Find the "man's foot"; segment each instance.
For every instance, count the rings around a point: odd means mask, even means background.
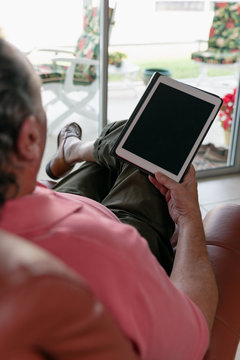
[[[66,175],[71,171],[74,166],[74,162],[71,161],[70,156],[66,156],[66,152],[69,153],[69,149],[65,148],[66,140],[71,137],[74,137],[81,140],[82,134],[82,128],[76,123],[74,122],[67,125],[62,129],[58,135],[57,143],[58,147],[57,151],[53,158],[48,163],[46,167],[46,172],[49,177],[55,180],[57,180]]]

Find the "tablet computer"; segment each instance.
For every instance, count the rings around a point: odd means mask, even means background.
[[[111,152],[114,155],[136,166],[149,174],[155,174],[158,170],[176,181],[180,182],[208,131],[222,104],[222,99],[218,96],[162,75],[156,72],[152,77],[144,93],[126,124],[116,143],[114,145]]]

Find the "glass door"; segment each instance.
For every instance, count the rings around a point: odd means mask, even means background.
[[[83,128],[83,139],[89,140],[95,139],[106,122],[107,116],[107,54],[109,19],[113,14],[113,9],[108,9],[108,0],[69,0],[61,4],[56,0],[49,1],[45,0],[38,1],[26,0],[17,1],[9,0],[3,3],[0,15],[0,35],[24,52],[32,64],[42,80],[42,98],[48,121],[48,133],[46,147],[39,175],[39,179],[46,179],[45,166],[49,159],[56,150],[57,144],[57,136],[61,128],[67,123],[76,122]]]
[[[112,31],[109,43],[109,60],[112,61],[111,55],[118,53],[122,54],[122,64],[119,69],[116,66],[109,71],[108,94],[108,121],[120,120],[129,117],[144,91],[149,80],[154,71],[159,71],[178,80],[216,94],[225,100],[225,105],[215,120],[211,128],[194,160],[194,164],[200,177],[239,171],[239,107],[239,92],[238,94],[240,62],[239,29],[240,16],[238,3],[218,3],[206,0],[201,1],[193,0],[184,1],[180,0],[144,0],[140,2],[136,0],[129,2],[128,0],[117,1],[114,27]]]
[[[61,128],[67,123],[75,121],[83,128],[83,138],[88,139],[95,138],[99,131],[100,112],[99,101],[99,88],[101,80],[100,63],[103,59],[100,55],[100,26],[101,10],[100,6],[103,2],[91,0],[70,0],[62,4],[55,0],[48,1],[44,0],[39,1],[23,0],[19,1],[9,0],[3,3],[0,18],[0,24],[3,36],[25,53],[42,79],[42,99],[47,114],[48,124],[48,136],[55,138]]]

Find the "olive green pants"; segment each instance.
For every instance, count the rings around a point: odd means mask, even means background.
[[[119,121],[106,126],[94,144],[94,155],[96,162],[86,162],[78,169],[60,181],[54,188],[56,191],[75,194],[87,197],[95,200],[108,208],[119,218],[121,222],[132,225],[147,241],[151,250],[168,274],[171,272],[173,261],[173,251],[169,240],[175,228],[173,221],[170,217],[165,199],[155,187],[150,182],[146,174],[126,162],[120,160],[110,154],[110,151],[121,131],[126,121]]]

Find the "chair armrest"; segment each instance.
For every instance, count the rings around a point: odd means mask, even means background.
[[[234,360],[240,337],[240,289],[239,285],[240,273],[240,205],[223,205],[212,209],[206,216],[204,220],[204,227],[206,235],[207,249],[212,266],[217,280],[219,291],[219,302],[213,327],[209,350],[203,360],[212,360],[216,359],[221,360]]]
[[[74,47],[72,46],[68,47],[64,47],[48,48],[36,48],[32,51],[37,52],[48,52],[55,53],[56,55],[60,53],[73,54],[74,54]]]
[[[75,71],[75,66],[79,64],[80,65],[91,65],[96,66],[96,74],[98,77],[98,68],[99,60],[85,58],[79,57],[62,57],[58,56],[51,59],[55,63],[60,62],[65,63],[69,63],[69,65],[66,72],[66,77],[64,83],[64,87],[65,91],[70,92],[68,91],[74,90],[73,82]]]
[[[198,43],[207,43],[208,41],[209,40],[200,39],[196,39],[198,40],[194,40]]]
[[[239,285],[240,273],[240,206],[227,204],[216,207],[209,211],[204,219],[204,227],[206,238],[208,254],[215,274],[219,290],[220,297],[212,332],[209,348],[203,360],[234,360],[240,339],[240,289]],[[178,228],[176,225],[176,229],[170,241],[175,251],[176,250],[178,238]]]
[[[42,64],[52,62],[53,57],[62,56],[73,57],[75,56],[74,51],[74,49],[68,48],[34,48],[27,54],[29,59],[35,66],[37,69]]]
[[[69,62],[69,63],[74,65],[81,64],[86,65],[97,65],[99,64],[99,60],[90,59],[86,58],[78,57],[64,57],[58,56],[51,59],[51,60],[55,62]]]
[[[201,45],[204,44],[208,44],[208,40],[198,39],[194,41],[198,44],[198,51],[201,51]]]

